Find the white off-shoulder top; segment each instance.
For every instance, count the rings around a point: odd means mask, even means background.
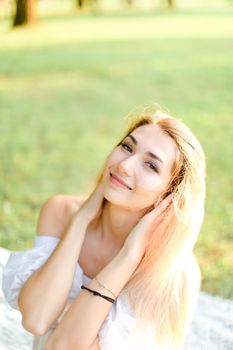
[[[131,308],[123,291],[122,291],[116,300],[112,305],[110,310],[99,332],[99,346],[101,350],[140,350],[144,349],[149,350],[158,350],[155,344],[154,338],[151,329],[146,328],[141,332],[133,332],[132,329],[135,322],[135,318]],[[19,310],[18,301],[17,301],[20,289],[26,281],[38,268],[44,264],[55,248],[60,239],[56,237],[47,235],[35,236],[34,245],[29,250],[12,252],[3,270],[3,275],[2,288],[6,300],[12,308]],[[78,263],[77,263],[72,286],[67,302],[66,306],[62,314],[46,334],[40,336],[36,335],[34,337],[33,350],[43,350],[45,341],[53,331],[69,307],[72,302],[81,290],[81,284],[86,285],[91,279],[84,272]]]

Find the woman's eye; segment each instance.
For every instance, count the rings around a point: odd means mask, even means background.
[[[150,168],[154,171],[158,173],[158,169],[154,164],[150,162],[147,162],[145,163],[149,165],[149,169]]]
[[[149,168],[154,171],[158,173],[159,173],[157,166],[150,162],[146,162],[144,163],[148,164]],[[124,142],[119,145],[126,150],[131,153],[133,151],[131,147],[126,143],[124,143]]]
[[[127,144],[126,143],[122,143],[121,146],[125,149],[130,152],[132,151],[131,147]]]

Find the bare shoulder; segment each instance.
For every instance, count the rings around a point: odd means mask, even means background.
[[[65,231],[69,224],[71,219],[75,212],[79,209],[82,204],[88,197],[84,195],[73,195],[57,194],[48,198],[42,206],[39,215],[39,217],[37,222],[36,235],[45,235],[54,236],[60,238]]]

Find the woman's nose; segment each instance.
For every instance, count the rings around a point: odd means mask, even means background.
[[[126,158],[128,159],[123,160],[120,162],[119,162],[118,166],[118,170],[120,174],[127,176],[132,176],[133,174],[133,172],[134,166],[131,158]]]

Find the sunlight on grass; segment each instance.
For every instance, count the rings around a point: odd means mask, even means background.
[[[69,44],[73,43],[112,40],[110,41],[121,40],[130,40],[172,38],[208,39],[213,38],[233,38],[233,31],[232,18],[228,16],[220,17],[216,16],[179,16],[179,19],[164,15],[160,17],[159,16],[140,18],[119,18],[115,19],[101,18],[93,18],[82,20],[78,18],[64,21],[60,20],[51,22],[42,22],[29,30],[24,28],[12,31],[2,25],[0,27],[0,33],[1,49],[20,49],[44,46],[51,46],[59,44]]]

